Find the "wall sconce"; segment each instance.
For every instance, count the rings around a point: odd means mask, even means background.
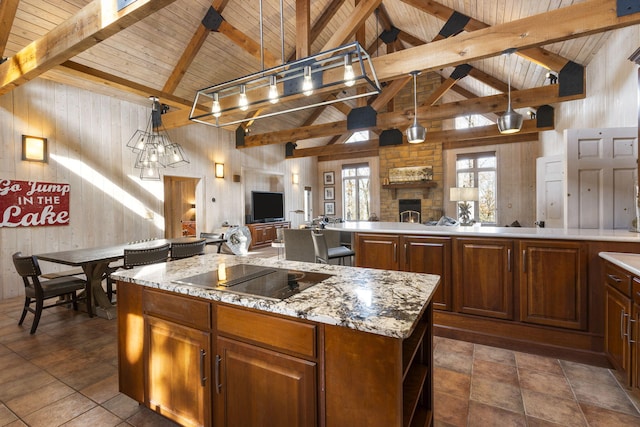
[[[190,204],[190,208],[193,209],[197,208],[196,207],[196,205],[197,204],[194,203]]]
[[[295,173],[293,173],[292,176],[292,182],[294,185],[298,185],[299,183],[299,174]]]
[[[22,135],[22,160],[40,162],[47,163],[48,161],[47,139],[46,138]]]
[[[218,178],[224,178],[224,164],[222,163],[215,163],[215,177]]]

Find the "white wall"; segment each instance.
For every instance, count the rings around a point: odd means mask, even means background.
[[[28,254],[106,245],[154,237],[163,237],[163,185],[158,182],[140,182],[139,170],[132,168],[136,157],[125,145],[136,129],[145,129],[150,113],[150,108],[37,78],[0,98],[0,179],[31,180],[70,184],[70,225],[54,227],[0,228],[0,300],[23,294],[23,285],[12,264],[11,255],[18,250]],[[207,231],[219,228],[223,220],[236,224],[244,224],[244,172],[256,169],[274,172],[290,178],[284,181],[287,212],[302,206],[304,185],[316,186],[316,158],[285,160],[283,144],[236,150],[233,133],[200,124],[194,124],[169,131],[170,137],[184,147],[191,164],[176,168],[168,168],[162,172],[170,175],[201,178],[197,191],[197,231]],[[20,161],[22,134],[48,137],[50,159],[47,165]],[[225,179],[213,178],[213,162],[224,162]],[[300,184],[296,187],[291,185],[291,171],[300,173]],[[64,267],[43,262],[43,269],[58,270]],[[233,183],[233,174],[241,176],[241,183]]]
[[[542,156],[565,155],[566,149],[563,134],[565,129],[578,128],[600,128],[638,126],[638,66],[628,59],[640,45],[640,25],[613,31],[606,43],[589,63],[586,69],[586,99],[567,102],[555,106],[555,130],[543,132],[541,136]]]

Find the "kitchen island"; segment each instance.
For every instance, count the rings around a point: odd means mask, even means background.
[[[431,299],[440,281],[436,275],[315,264],[281,260],[239,257],[219,254],[201,256],[129,270],[122,270],[112,275],[118,285],[118,345],[120,390],[125,394],[183,425],[257,425],[322,426],[364,425],[373,426],[425,426],[433,424],[432,318]],[[234,285],[223,291],[197,284],[196,278],[208,274],[222,282],[226,274],[240,265],[287,271],[295,278],[324,274],[327,278],[282,300],[233,291]]]
[[[349,222],[327,225],[329,229],[352,233],[356,266],[436,274],[441,276],[441,285],[434,296],[434,333],[443,336],[604,366],[610,366],[604,350],[605,320],[605,288],[603,280],[603,265],[599,252],[640,253],[640,233],[623,230],[610,230],[461,226],[427,226],[416,223],[382,222]]]

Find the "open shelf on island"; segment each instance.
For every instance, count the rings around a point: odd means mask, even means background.
[[[396,200],[397,194],[397,189],[418,188],[423,188],[425,198],[427,198],[431,188],[435,188],[438,184],[434,181],[414,181],[410,182],[403,182],[384,184],[383,183],[382,188],[392,190],[392,198]]]

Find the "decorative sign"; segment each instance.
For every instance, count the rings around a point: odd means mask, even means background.
[[[0,179],[0,227],[13,227],[52,226],[69,225],[69,197],[70,185],[66,184]]]
[[[392,183],[429,181],[433,179],[433,173],[432,166],[417,166],[415,167],[409,167],[393,168],[389,169],[389,181]]]

